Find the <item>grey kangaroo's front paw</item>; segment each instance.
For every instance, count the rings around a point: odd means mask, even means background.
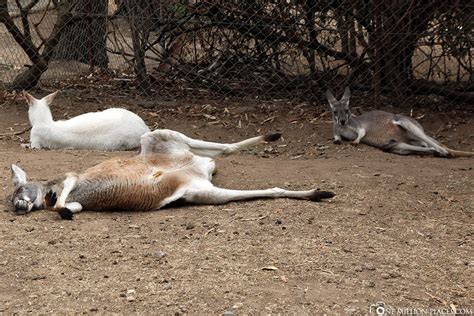
[[[334,139],[333,142],[333,144],[337,144],[337,145],[341,144],[341,140],[339,139]]]

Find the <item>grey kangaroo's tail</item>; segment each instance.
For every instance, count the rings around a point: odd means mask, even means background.
[[[454,158],[459,157],[472,157],[474,156],[474,152],[465,151],[455,150],[449,148],[444,145],[441,145],[444,149],[448,151],[449,155],[448,157]]]
[[[406,120],[400,119],[393,122],[398,125],[414,135],[425,142],[431,147],[435,148],[440,155],[440,156],[452,158],[459,157],[470,157],[474,156],[474,152],[463,151],[455,150],[451,149],[444,145],[440,143],[431,137],[425,134],[423,130],[411,122]]]

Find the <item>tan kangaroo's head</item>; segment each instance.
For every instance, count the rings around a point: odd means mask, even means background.
[[[350,90],[347,86],[342,97],[338,102],[329,88],[326,92],[326,95],[329,103],[332,110],[333,117],[336,124],[343,126],[349,122],[351,115],[349,104],[350,96]]]

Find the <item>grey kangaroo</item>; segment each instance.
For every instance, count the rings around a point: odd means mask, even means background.
[[[343,140],[350,141],[354,144],[362,143],[389,152],[401,155],[416,154],[430,154],[442,157],[467,157],[474,156],[474,152],[470,152],[454,150],[448,148],[426,134],[422,126],[415,120],[409,117],[403,115],[390,113],[378,110],[368,112],[356,117],[352,115],[349,107],[350,89],[346,87],[343,97],[338,102],[335,98],[329,88],[326,93],[332,111],[334,122],[334,142],[339,143]]]

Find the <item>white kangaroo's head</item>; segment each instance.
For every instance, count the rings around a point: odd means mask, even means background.
[[[23,90],[22,95],[23,97],[28,104],[29,108],[28,112],[30,123],[32,126],[43,123],[52,123],[53,119],[49,106],[58,92],[58,91],[50,94],[41,99],[37,99],[35,98],[27,92]]]
[[[351,115],[349,104],[350,96],[350,88],[346,87],[343,95],[340,101],[336,100],[329,88],[326,92],[326,95],[332,110],[333,117],[336,123],[343,126],[349,122]]]
[[[14,164],[12,164],[11,167],[12,176],[11,176],[13,184],[15,188],[12,198],[12,202],[16,213],[20,215],[23,215],[33,210],[41,209],[44,203],[45,194],[44,191],[44,186],[40,183],[34,182],[28,183],[26,173],[21,168]]]

